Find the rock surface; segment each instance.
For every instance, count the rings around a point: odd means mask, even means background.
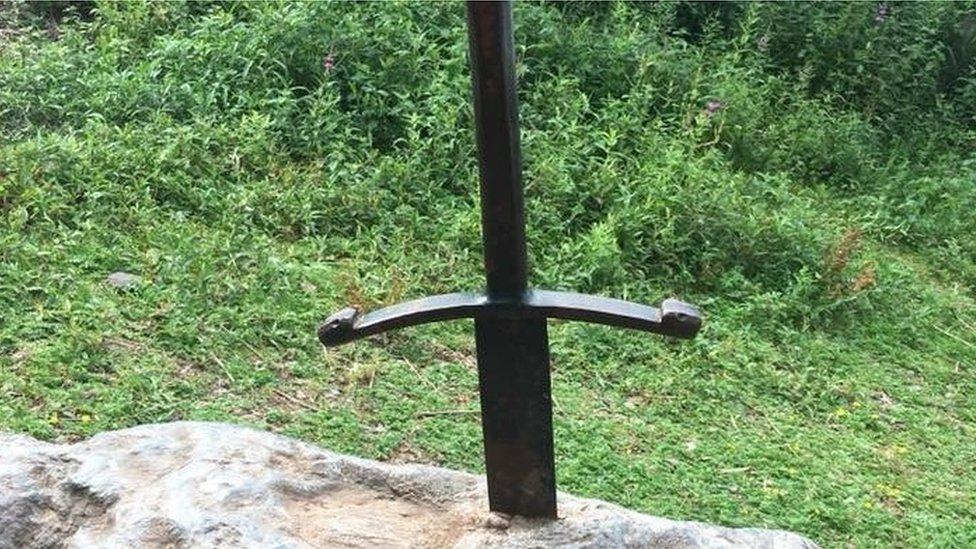
[[[386,464],[337,454],[282,436],[226,424],[177,422],[104,433],[72,445],[47,444],[24,436],[0,434],[0,548],[51,547],[450,547],[664,547],[668,548],[715,547],[812,548],[815,544],[795,534],[772,530],[734,529],[646,516],[603,502],[559,494],[560,520],[536,521],[488,514],[484,477],[427,466]]]

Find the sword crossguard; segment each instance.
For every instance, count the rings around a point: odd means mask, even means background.
[[[397,304],[364,314],[352,307],[347,307],[328,317],[318,330],[318,338],[328,348],[394,329],[438,321],[466,318],[554,318],[590,322],[651,332],[667,336],[689,339],[696,335],[702,324],[701,314],[693,305],[674,299],[665,299],[658,308],[610,298],[575,293],[543,290],[529,290],[519,299],[499,299],[476,293],[458,293],[437,295]]]

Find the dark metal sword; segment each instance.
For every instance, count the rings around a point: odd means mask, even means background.
[[[459,293],[434,296],[406,302],[365,314],[348,307],[329,317],[319,329],[319,339],[329,347],[390,330],[430,322],[473,317],[475,325],[483,434],[490,510],[529,517],[556,517],[556,501],[547,323],[548,317],[599,323],[685,338],[695,337],[702,320],[695,307],[671,298],[657,308],[609,298],[554,291],[527,289],[527,261],[517,104],[514,68],[514,49],[511,5],[507,2],[469,2],[467,6],[470,57],[479,163],[484,255],[487,284],[486,293]]]

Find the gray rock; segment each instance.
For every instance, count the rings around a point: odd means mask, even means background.
[[[105,282],[111,286],[121,289],[130,289],[136,287],[142,280],[140,276],[120,271],[116,271],[107,276]]]
[[[488,514],[484,479],[480,476],[421,465],[393,465],[337,454],[289,438],[227,424],[180,422],[102,433],[89,440],[69,445],[49,444],[19,435],[0,435],[0,548],[95,547],[419,547],[522,547],[811,548],[817,547],[803,537],[783,531],[727,528],[692,522],[681,522],[639,514],[607,503],[559,493],[560,520],[542,521]]]

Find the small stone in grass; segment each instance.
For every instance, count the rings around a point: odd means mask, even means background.
[[[114,272],[107,276],[105,282],[111,286],[120,289],[129,289],[133,288],[140,283],[141,279],[138,275],[131,274],[126,272],[118,271],[119,272]]]

